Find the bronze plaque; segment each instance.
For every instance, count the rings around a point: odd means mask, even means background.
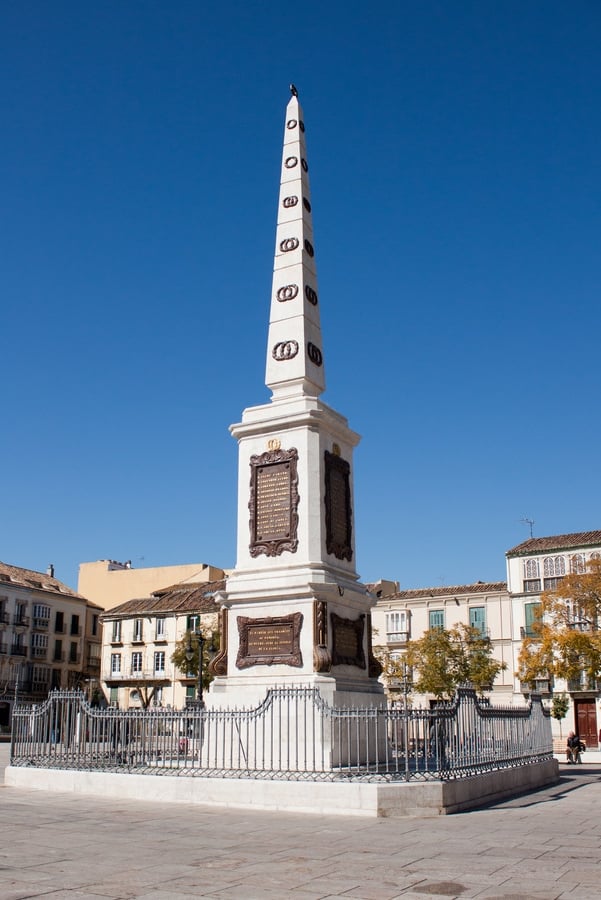
[[[250,545],[250,553],[253,558],[263,554],[269,556],[279,555],[285,550],[295,553],[298,545],[297,535],[298,519],[298,484],[297,469],[298,451],[293,448],[287,451],[279,449],[269,451],[260,455],[253,455],[250,460],[251,470],[250,497],[249,503],[251,540]]]
[[[350,665],[365,669],[366,665],[363,644],[365,625],[365,616],[361,615],[358,619],[353,620],[339,616],[331,612],[332,638],[332,665]]]
[[[302,655],[300,649],[300,635],[303,618],[302,613],[295,613],[288,616],[259,618],[237,617],[239,644],[236,666],[240,669],[260,664],[264,665],[283,664],[298,667],[302,666]]]
[[[353,556],[352,545],[352,518],[350,480],[350,464],[338,456],[325,450],[325,499],[326,521],[326,551],[340,559],[351,561]]]

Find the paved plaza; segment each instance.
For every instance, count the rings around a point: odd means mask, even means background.
[[[562,764],[560,784],[483,810],[433,819],[372,819],[229,810],[147,802],[121,802],[77,795],[36,792],[0,786],[0,900],[85,900],[136,898],[143,900],[176,900],[193,897],[256,900],[271,898],[382,900],[431,897],[484,898],[570,898],[578,900],[601,897],[601,766],[598,762],[578,767]],[[8,745],[0,745],[0,775],[8,759]]]

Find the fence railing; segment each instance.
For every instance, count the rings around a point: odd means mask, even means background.
[[[480,702],[472,689],[460,689],[454,702],[427,709],[381,707],[348,709],[329,707],[314,688],[277,688],[269,690],[263,703],[255,709],[153,708],[138,711],[91,707],[79,691],[54,691],[42,705],[17,705],[13,712],[11,765],[168,775],[321,780],[359,779],[388,781],[429,779],[450,780],[497,769],[519,766],[552,758],[551,720],[536,695],[527,707],[495,707]]]

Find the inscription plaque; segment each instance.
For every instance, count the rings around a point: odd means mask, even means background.
[[[296,552],[298,545],[297,535],[298,521],[298,486],[297,467],[298,453],[296,449],[282,450],[278,448],[259,455],[252,455],[250,462],[251,472],[249,505],[250,517],[250,553],[253,558],[263,554],[267,556],[279,556],[283,551]]]
[[[241,669],[256,665],[266,665],[281,664],[302,667],[302,655],[300,649],[300,635],[303,618],[302,613],[294,613],[288,616],[256,618],[238,616],[239,647],[236,663],[237,668]]]
[[[350,464],[337,455],[325,450],[325,498],[326,524],[326,551],[340,559],[351,561],[353,557],[352,544],[352,518],[350,480]]]
[[[361,615],[358,619],[353,620],[339,616],[331,612],[332,640],[332,665],[351,665],[365,670],[366,665],[363,641],[365,626],[365,616]]]

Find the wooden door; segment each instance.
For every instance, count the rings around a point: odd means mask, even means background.
[[[596,710],[596,704],[594,699],[575,700],[575,727],[580,737],[589,749],[597,749],[598,745],[598,736]]]

